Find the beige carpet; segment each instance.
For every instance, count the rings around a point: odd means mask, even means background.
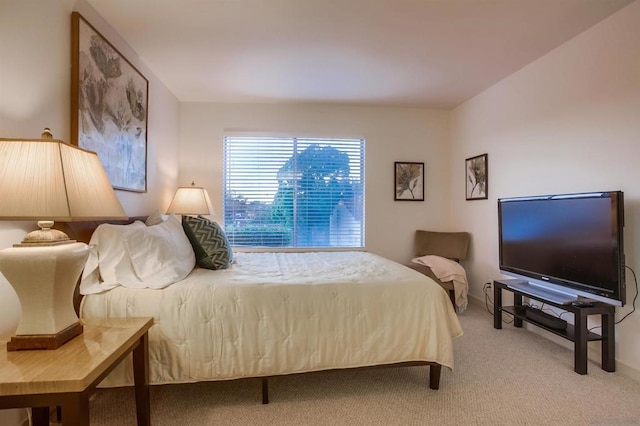
[[[491,315],[481,307],[472,306],[460,316],[465,334],[455,342],[455,371],[443,369],[440,389],[434,392],[428,388],[428,367],[414,367],[316,373],[270,379],[270,405],[261,405],[260,379],[182,385],[152,386],[152,425],[200,426],[205,425],[526,425],[640,425],[640,384],[617,373],[606,373],[596,364],[589,362],[589,374],[584,377],[573,372],[573,352],[529,331],[506,324],[502,330],[493,330]],[[132,388],[100,389],[91,400],[91,425],[135,425],[134,399]]]

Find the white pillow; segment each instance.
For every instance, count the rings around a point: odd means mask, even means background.
[[[128,287],[163,288],[184,278],[192,271],[195,265],[195,254],[178,218],[174,215],[170,215],[167,219],[159,224],[139,229],[123,235],[123,242],[131,265],[136,274],[134,278],[128,272],[127,259],[123,259],[116,268],[116,274],[120,283]]]
[[[166,220],[167,220],[168,216],[168,215],[163,214],[160,210],[155,210],[152,214],[148,216],[145,222],[146,226],[151,226],[155,225],[160,224]]]
[[[82,276],[80,287],[80,294],[100,293],[120,285],[118,276],[128,275],[135,278],[135,272],[130,266],[128,270],[118,265],[126,265],[127,258],[123,241],[123,235],[138,229],[145,229],[146,225],[139,221],[126,225],[101,224],[96,228],[89,243],[89,255]],[[117,266],[120,270],[119,275],[115,274]]]

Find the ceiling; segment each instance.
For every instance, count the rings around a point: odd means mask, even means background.
[[[436,108],[453,108],[565,42],[634,0],[87,0],[131,46],[154,73],[182,102],[336,103]]]

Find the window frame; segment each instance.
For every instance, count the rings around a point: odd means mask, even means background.
[[[297,158],[307,149],[316,144],[323,148],[333,148],[343,153],[348,155],[348,175],[341,177],[354,192],[347,206],[343,208],[344,204],[337,201],[329,218],[340,216],[335,209],[339,204],[342,211],[350,210],[348,216],[354,218],[353,223],[348,228],[343,228],[334,234],[330,230],[325,232],[329,240],[345,238],[358,242],[349,244],[318,244],[314,238],[310,240],[314,244],[299,244],[298,235],[302,230],[298,223],[298,206],[301,198],[294,196],[294,207],[293,233],[289,244],[282,246],[236,244],[234,237],[229,238],[230,244],[238,251],[365,251],[365,183],[365,156],[366,140],[362,137],[333,137],[285,136],[262,133],[252,134],[241,134],[225,134],[223,138],[223,211],[225,232],[229,235],[229,227],[238,225],[228,223],[229,215],[233,210],[229,211],[227,203],[233,198],[230,194],[237,190],[229,180],[234,172],[228,170],[230,162],[229,156],[232,151],[228,144],[247,142],[268,143],[274,141],[280,144],[277,148],[281,148],[285,140],[290,145],[293,153],[288,157],[283,156],[280,160],[284,162],[278,169],[278,175],[290,160]],[[294,194],[298,193],[299,178],[293,178]],[[356,228],[357,232],[343,233],[343,229],[347,229],[351,230]],[[265,203],[271,208],[275,195],[270,203]],[[293,173],[304,174],[296,169]],[[278,189],[281,182],[278,176]],[[346,152],[340,151],[342,147]],[[354,166],[356,171],[351,171]],[[303,149],[298,150],[302,145]],[[239,191],[235,192],[240,195]]]

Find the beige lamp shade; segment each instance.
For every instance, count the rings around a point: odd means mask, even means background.
[[[179,187],[174,195],[173,199],[167,211],[168,214],[195,215],[210,215],[213,211],[207,191],[201,187],[196,187],[193,181],[190,187]]]
[[[106,219],[125,219],[126,215],[96,154],[54,139],[30,140],[0,139],[0,220],[45,220],[72,221]]]

